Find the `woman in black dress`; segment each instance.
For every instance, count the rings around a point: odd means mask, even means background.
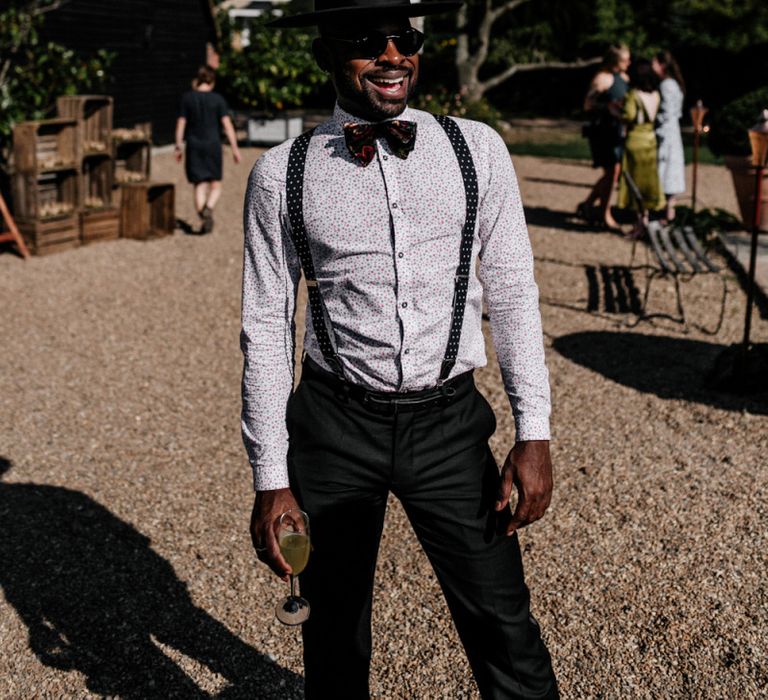
[[[222,166],[222,151],[220,131],[222,126],[231,147],[234,162],[239,163],[241,158],[227,104],[223,97],[214,91],[215,73],[210,67],[201,66],[193,83],[193,89],[185,93],[182,98],[180,112],[176,127],[176,158],[179,163],[182,159],[182,143],[186,139],[186,174],[188,181],[194,185],[194,196],[196,209],[202,221],[201,233],[210,233],[213,228],[213,210],[221,194]]]

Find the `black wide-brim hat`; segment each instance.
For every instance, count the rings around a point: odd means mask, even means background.
[[[389,14],[395,14],[408,17],[419,17],[442,13],[457,9],[464,3],[460,0],[425,0],[421,2],[409,2],[409,0],[315,0],[315,11],[308,13],[304,13],[286,17],[282,17],[269,23],[268,26],[277,27],[304,27],[322,24],[343,18],[352,20],[366,15]]]

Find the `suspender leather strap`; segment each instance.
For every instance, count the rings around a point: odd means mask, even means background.
[[[342,364],[330,337],[325,319],[324,305],[316,276],[305,227],[303,212],[303,197],[304,175],[307,151],[314,129],[310,129],[297,138],[292,145],[289,155],[286,181],[288,214],[292,240],[306,279],[313,328],[320,350],[326,363],[339,377],[344,378]]]
[[[478,202],[478,187],[477,176],[472,157],[465,139],[455,120],[443,115],[434,115],[447,134],[458,160],[464,185],[466,201],[466,213],[460,246],[460,260],[456,271],[451,324],[447,346],[441,366],[439,382],[441,384],[446,380],[455,364],[458,352],[466,303]]]
[[[343,367],[327,328],[326,316],[307,237],[303,214],[303,187],[307,151],[314,128],[299,136],[294,142],[289,154],[286,183],[287,191],[287,206],[292,238],[307,284],[312,324],[319,347],[325,361],[335,374],[344,379]],[[451,324],[448,341],[440,369],[439,384],[444,384],[455,364],[459,346],[467,296],[478,201],[477,173],[467,143],[455,120],[443,115],[433,115],[445,131],[455,152],[460,168],[466,196],[466,214],[460,244],[460,258],[455,275]]]

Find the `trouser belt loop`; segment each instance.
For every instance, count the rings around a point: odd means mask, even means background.
[[[350,385],[345,379],[341,379],[337,377],[337,381],[335,384],[336,390],[335,394],[337,399],[346,404],[348,404],[350,400]]]

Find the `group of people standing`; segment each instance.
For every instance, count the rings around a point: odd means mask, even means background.
[[[623,45],[609,47],[602,64],[592,81],[584,105],[591,118],[586,130],[595,167],[601,168],[603,172],[586,199],[577,206],[577,213],[590,223],[603,225],[610,230],[621,230],[611,212],[611,201],[614,188],[619,185],[619,208],[634,208],[640,215],[629,236],[639,237],[648,221],[649,212],[663,210],[666,221],[674,220],[676,199],[685,191],[685,165],[680,125],[685,88],[679,66],[669,51],[660,51],[650,60],[641,58],[632,64],[629,48]],[[639,201],[632,189],[639,191]],[[623,171],[628,177],[620,177]]]

